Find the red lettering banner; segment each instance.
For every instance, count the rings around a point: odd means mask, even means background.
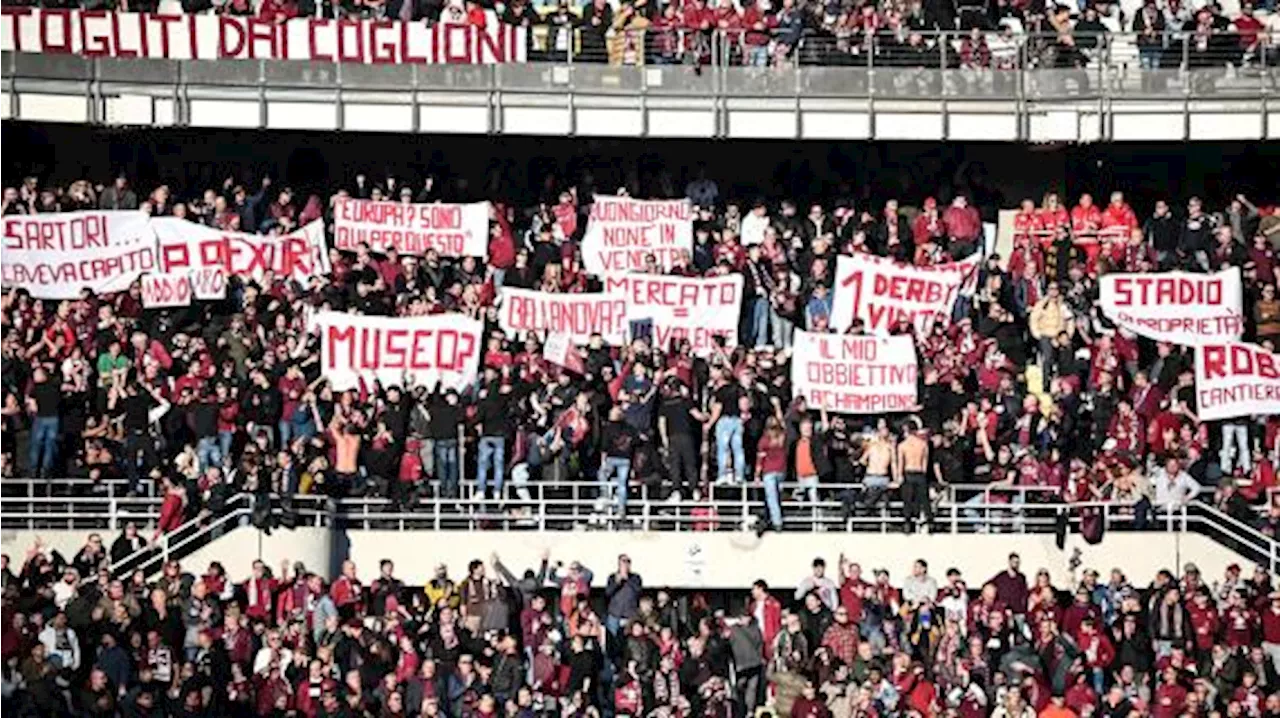
[[[797,329],[794,334],[791,373],[794,396],[805,398],[810,408],[824,408],[834,413],[862,414],[917,411],[917,383],[918,367],[913,338],[908,336],[879,337],[813,333]]]
[[[220,60],[225,59],[263,59],[374,64],[487,64],[523,62],[526,58],[527,27],[502,24],[490,11],[483,27],[466,24],[344,19],[297,18],[280,23],[254,17],[197,14],[179,15],[29,8],[5,6],[0,21],[0,46],[4,51],[77,55],[87,57]]]
[[[100,294],[127,290],[145,272],[155,271],[157,266],[156,247],[148,216],[136,211],[90,212],[7,216],[3,218],[3,250],[0,254],[0,275],[6,288],[23,288],[39,299],[75,299],[86,288]]]
[[[422,256],[432,249],[441,257],[487,257],[490,204],[486,202],[463,204],[415,204],[404,202],[376,202],[369,200],[344,199],[336,201],[334,209],[334,246],[341,250],[355,250],[360,243],[366,243],[372,251],[381,252],[392,246],[398,253]]]
[[[152,223],[158,240],[159,262],[162,273],[208,269],[220,270],[226,274],[246,276],[261,282],[268,274],[307,283],[311,278],[328,274],[330,268],[325,242],[323,222],[318,220],[287,235],[258,235],[222,231],[176,218],[157,218]]]
[[[1226,419],[1243,416],[1280,414],[1280,354],[1269,352],[1259,346],[1237,342],[1200,344],[1195,351],[1195,371],[1197,404],[1196,413],[1202,421]]]
[[[567,335],[574,344],[586,344],[592,334],[600,334],[606,343],[617,344],[625,342],[627,329],[626,303],[621,296],[605,294],[558,294],[503,287],[498,314],[499,326],[508,333],[522,335],[531,332],[540,335],[547,332]]]
[[[972,288],[980,258],[974,255],[960,261],[928,267],[899,264],[888,259],[865,254],[838,257],[831,327],[836,332],[847,332],[855,318],[862,320],[868,333],[885,334],[902,319],[911,323],[919,334],[928,333],[935,322],[948,323],[954,304],[962,289]]]
[[[175,273],[150,273],[142,277],[141,285],[143,304],[144,308],[159,308],[189,306],[193,296],[193,290],[191,278],[187,272]]]
[[[671,276],[643,274],[610,274],[603,277],[605,294],[620,296],[625,301],[627,321],[653,319],[653,339],[657,347],[668,348],[673,340],[687,339],[696,354],[705,355],[711,351],[716,337],[722,338],[726,346],[737,346],[743,291],[743,277],[737,274],[705,278],[686,278]]]
[[[583,266],[591,274],[653,269],[668,270],[682,253],[691,253],[693,248],[692,208],[688,200],[638,200],[627,197],[595,195],[582,244]]]
[[[321,344],[321,370],[336,390],[356,387],[362,379],[367,382],[378,381],[384,386],[402,385],[406,379],[417,385],[432,387],[439,381],[445,388],[461,389],[476,379],[483,342],[483,324],[462,314],[449,314],[407,317],[364,316],[336,312],[319,312],[312,318],[311,327],[319,333]]]
[[[1106,316],[1122,328],[1155,340],[1191,346],[1202,344],[1238,341],[1243,336],[1244,320],[1242,313],[1243,291],[1240,271],[1238,266],[1212,274],[1170,272],[1154,274],[1128,273],[1105,274],[1099,279],[1100,306]]]

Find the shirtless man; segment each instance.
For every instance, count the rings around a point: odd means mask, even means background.
[[[918,419],[912,418],[907,425],[907,434],[897,447],[897,460],[894,466],[896,480],[902,487],[902,496],[905,514],[905,533],[913,533],[916,519],[923,513],[927,527],[932,528],[933,520],[932,503],[930,499],[927,472],[929,460],[929,445],[925,431]]]
[[[897,475],[895,463],[897,455],[888,422],[883,418],[878,421],[875,435],[868,442],[860,459],[866,470],[863,482],[865,487],[863,502],[868,506],[877,504],[889,486],[891,478]]]

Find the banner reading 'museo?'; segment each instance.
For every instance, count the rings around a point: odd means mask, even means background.
[[[1196,413],[1200,419],[1206,421],[1254,415],[1269,415],[1280,414],[1280,355],[1251,344],[1231,342],[1227,343],[1204,343],[1195,348],[1195,373],[1197,402]]]
[[[680,254],[693,249],[692,208],[688,200],[638,200],[628,197],[595,195],[582,245],[583,263],[588,273],[599,274],[645,269],[648,256],[652,256],[659,270],[669,269]]]
[[[917,358],[912,337],[906,336],[880,337],[812,333],[797,329],[794,334],[791,374],[794,395],[805,398],[811,408],[824,408],[830,412],[853,414],[914,411],[917,407]]]
[[[137,211],[91,211],[54,214],[8,216],[3,218],[3,251],[0,255],[0,274],[5,288],[25,288],[33,297],[41,299],[75,299],[86,288],[100,294],[127,290],[143,273],[156,271],[157,263],[155,239],[148,215]]]
[[[862,320],[868,333],[885,334],[903,318],[913,325],[918,333],[928,333],[936,321],[945,322],[949,320],[955,301],[963,288],[975,279],[979,260],[977,255],[955,262],[926,267],[900,264],[888,259],[864,254],[838,257],[831,326],[837,332],[847,331],[855,318]]]
[[[486,202],[463,204],[421,204],[353,199],[337,200],[334,209],[334,246],[341,250],[354,250],[360,243],[366,243],[372,251],[381,252],[393,246],[398,253],[422,256],[432,250],[442,257],[487,257],[490,204]]]
[[[320,312],[312,318],[312,328],[318,332],[321,340],[321,370],[336,390],[357,386],[360,380],[381,382],[384,386],[401,384],[406,376],[416,384],[431,387],[438,381],[445,388],[459,389],[475,381],[482,347],[483,323],[460,314],[448,314],[413,317],[390,317],[355,315],[336,312]]]
[[[1233,267],[1213,274],[1170,272],[1155,274],[1125,273],[1105,274],[1100,279],[1100,305],[1104,313],[1120,327],[1152,339],[1186,345],[1237,341],[1242,337],[1244,328],[1242,309],[1242,284],[1239,267]]]

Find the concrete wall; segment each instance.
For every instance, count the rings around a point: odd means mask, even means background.
[[[1136,582],[1147,582],[1160,568],[1179,570],[1186,562],[1195,562],[1211,580],[1221,576],[1227,564],[1242,562],[1238,555],[1202,536],[1189,533],[1110,533],[1099,546],[1087,546],[1076,536],[1069,537],[1066,551],[1058,550],[1051,535],[949,535],[919,536],[831,533],[767,535],[762,540],[747,532],[677,533],[390,531],[333,532],[318,527],[274,532],[269,536],[244,526],[182,560],[188,571],[201,571],[212,560],[220,560],[234,578],[243,578],[256,557],[277,568],[284,559],[304,562],[309,569],[332,575],[346,556],[356,561],[360,577],[372,580],[383,557],[395,561],[398,575],[411,584],[426,581],[437,563],[445,563],[453,576],[461,575],[470,559],[487,560],[496,552],[514,572],[536,564],[543,549],[550,549],[553,560],[580,560],[602,577],[613,570],[619,552],[631,555],[634,567],[649,586],[712,587],[745,587],[759,577],[778,587],[792,585],[806,574],[813,557],[822,556],[833,567],[841,552],[867,569],[887,568],[896,582],[917,558],[925,558],[939,577],[951,566],[960,569],[973,586],[1002,569],[1010,552],[1020,553],[1025,573],[1046,567],[1060,586],[1069,580],[1068,562],[1075,547],[1082,550],[1082,566],[1105,572],[1120,567]],[[5,532],[0,537],[0,547],[18,563],[37,533],[50,545],[71,555],[82,545],[87,532]]]

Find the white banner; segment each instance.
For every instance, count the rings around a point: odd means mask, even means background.
[[[625,300],[627,320],[653,319],[653,339],[657,347],[668,348],[673,339],[689,339],[695,354],[704,355],[712,349],[714,337],[723,337],[726,346],[738,345],[738,330],[743,292],[743,276],[737,275],[703,278],[694,278],[641,274],[611,274],[603,277],[605,293],[618,296]]]
[[[304,284],[312,277],[327,275],[331,270],[325,245],[323,221],[317,220],[287,235],[271,236],[222,231],[176,218],[159,218],[152,221],[159,243],[160,271],[167,272],[208,269],[220,269],[228,275],[248,276],[260,282],[268,271],[279,277],[296,280]]]
[[[1204,343],[1195,348],[1195,375],[1197,398],[1196,413],[1201,420],[1207,421],[1254,415],[1280,415],[1280,355],[1251,344],[1231,342],[1227,343]]]
[[[927,267],[899,264],[889,259],[860,253],[852,256],[838,256],[831,326],[838,334],[847,331],[855,318],[863,320],[867,333],[885,335],[899,321],[904,319],[913,324],[919,334],[928,333],[936,320],[948,324],[955,301],[964,287],[976,280],[979,258],[976,254],[960,261]]]
[[[486,202],[463,204],[415,204],[399,202],[344,199],[336,201],[334,209],[334,247],[343,250],[354,250],[360,243],[367,243],[372,251],[381,253],[390,246],[400,253],[421,256],[434,249],[440,257],[487,257],[490,203]]]
[[[539,335],[545,332],[568,335],[575,344],[586,344],[592,334],[599,333],[607,344],[619,344],[626,340],[627,324],[626,304],[620,295],[600,294],[559,294],[504,287],[502,291],[498,313],[498,325],[506,332],[522,336],[529,331]]]
[[[907,412],[917,410],[917,383],[918,367],[913,338],[908,336],[877,337],[814,333],[796,329],[793,343],[791,374],[794,396],[805,398],[811,409],[824,408],[831,412],[851,414],[867,414],[893,412]]]
[[[75,299],[86,287],[98,294],[125,291],[144,273],[157,270],[156,244],[147,214],[136,211],[88,212],[7,216],[3,218],[3,251],[0,255],[0,275],[6,288],[23,288],[39,299]]]
[[[483,347],[483,323],[460,314],[448,314],[413,317],[389,317],[367,316],[325,311],[317,313],[310,322],[321,338],[321,371],[336,390],[357,387],[362,377],[366,382],[379,381],[384,386],[401,385],[406,376],[417,385],[433,387],[438,380],[444,388],[461,389],[475,380]]]
[[[484,26],[468,24],[465,17],[447,18],[439,23],[313,18],[297,18],[278,23],[265,18],[202,14],[161,14],[26,8],[6,6],[0,22],[0,50],[20,52],[77,55],[87,57],[219,60],[234,59],[391,64],[485,64],[525,61],[528,28],[499,23],[495,14],[487,12]]]
[[[1214,274],[1171,272],[1155,274],[1117,273],[1103,275],[1100,279],[1100,305],[1105,315],[1122,328],[1151,339],[1191,346],[1202,344],[1239,341],[1244,331],[1242,280],[1239,268],[1234,267]]]
[[[648,255],[655,259],[657,268],[664,271],[670,268],[682,252],[693,252],[692,206],[688,200],[638,200],[627,197],[595,195],[582,245],[583,265],[589,273],[600,275],[610,272],[623,272],[645,269]]]
[[[198,300],[221,300],[225,298],[227,281],[226,271],[220,267],[203,267],[191,271],[189,275],[192,286],[194,298]]]
[[[144,275],[141,280],[141,291],[144,308],[159,308],[189,306],[193,296],[193,288],[191,279],[188,273],[184,272],[176,273],[155,273]]]

